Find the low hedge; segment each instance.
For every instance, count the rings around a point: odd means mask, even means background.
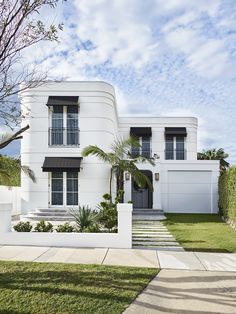
[[[219,208],[223,216],[231,219],[235,221],[236,221],[236,167],[230,167],[228,170],[222,173],[219,179]]]

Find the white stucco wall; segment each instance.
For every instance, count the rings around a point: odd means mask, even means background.
[[[22,172],[22,212],[34,211],[38,207],[49,207],[49,174],[46,172],[42,172],[42,167],[45,157],[63,156],[64,157],[80,157],[84,147],[88,145],[97,145],[103,149],[108,150],[110,145],[117,136],[118,127],[115,98],[115,93],[112,86],[103,82],[63,82],[61,83],[48,83],[38,88],[25,91],[21,93],[22,108],[26,108],[31,111],[28,119],[24,120],[23,125],[29,123],[30,129],[24,133],[24,137],[21,144],[21,156],[22,164],[27,165],[34,171],[37,179],[37,184],[32,183]],[[79,96],[79,102],[80,106],[79,111],[80,147],[49,147],[48,142],[49,110],[46,104],[49,96]],[[79,201],[81,205],[89,205],[95,207],[101,199],[103,194],[108,192],[108,187],[109,167],[93,156],[83,159],[82,168],[79,174]]]
[[[185,139],[185,146],[187,153],[186,160],[197,160],[197,132],[198,122],[197,118],[191,117],[120,117],[119,120],[119,130],[122,137],[128,137],[130,133],[130,127],[152,127],[152,143],[151,141],[152,156],[155,152],[159,157],[160,155],[160,160],[165,160],[165,127],[186,127],[187,131],[187,136]]]

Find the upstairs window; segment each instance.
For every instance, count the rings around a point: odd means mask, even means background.
[[[70,146],[79,145],[79,138],[78,115],[78,96],[49,96],[47,104],[49,108],[50,123],[49,134],[49,146]]]
[[[141,128],[131,128],[130,131],[130,135],[137,138],[139,142],[140,146],[141,147],[132,147],[131,153],[133,157],[142,156],[147,157],[151,157],[151,128],[143,128],[139,127]]]
[[[185,138],[187,135],[186,128],[166,128],[165,135],[165,159],[168,160],[185,160],[186,158],[185,142]]]

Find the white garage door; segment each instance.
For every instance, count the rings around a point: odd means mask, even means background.
[[[168,171],[168,212],[191,213],[211,213],[211,171]]]

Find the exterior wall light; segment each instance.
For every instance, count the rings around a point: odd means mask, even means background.
[[[125,180],[128,180],[126,181],[130,180],[130,174],[131,173],[127,172],[125,174]]]
[[[160,177],[159,173],[155,173],[155,181],[159,181]]]

